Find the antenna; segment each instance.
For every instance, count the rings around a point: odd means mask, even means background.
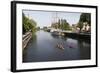
[[[29,17],[29,12],[28,14],[28,19]]]
[[[58,16],[58,12],[56,11],[57,12],[52,12],[52,23],[57,23],[59,18]]]

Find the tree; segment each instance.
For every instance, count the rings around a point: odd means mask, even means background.
[[[79,29],[81,30],[83,26],[83,23],[86,22],[90,25],[91,25],[91,14],[89,13],[82,13],[80,16],[79,23],[78,21],[77,27],[81,28]]]
[[[36,25],[38,24],[32,19],[28,19],[30,18],[26,17],[24,13],[22,13],[23,21],[23,34],[30,30],[35,31],[36,29]]]
[[[66,19],[59,19],[58,22],[54,23],[52,23],[51,27],[52,27],[56,29],[69,30],[70,30],[70,26],[68,22],[67,23]]]
[[[82,13],[80,16],[79,22],[87,22],[90,26],[91,24],[91,14],[89,13]]]
[[[45,26],[44,25],[43,30],[47,30],[47,27]]]
[[[37,27],[37,30],[40,30],[40,27]]]
[[[81,30],[83,26],[83,22],[78,22],[77,27],[81,28],[79,29]]]
[[[61,19],[61,25],[60,25],[62,30],[70,30],[70,26],[68,22],[64,19]]]

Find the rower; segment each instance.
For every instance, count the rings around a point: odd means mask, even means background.
[[[57,47],[61,49],[65,49],[64,48],[62,44],[57,44]]]

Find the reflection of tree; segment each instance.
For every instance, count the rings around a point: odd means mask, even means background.
[[[29,48],[36,49],[37,45],[37,36],[35,32],[34,34],[33,32],[32,37],[28,43],[27,47],[22,51],[23,53],[22,52],[23,58],[22,56],[23,60],[22,58],[23,62],[26,62],[27,60],[28,50],[31,49]],[[34,48],[34,47],[35,47],[36,48]]]
[[[32,41],[35,42],[36,42],[37,38],[37,36],[34,32],[32,36]]]

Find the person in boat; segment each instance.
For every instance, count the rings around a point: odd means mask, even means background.
[[[57,44],[57,48],[64,49],[63,45],[61,44]]]

